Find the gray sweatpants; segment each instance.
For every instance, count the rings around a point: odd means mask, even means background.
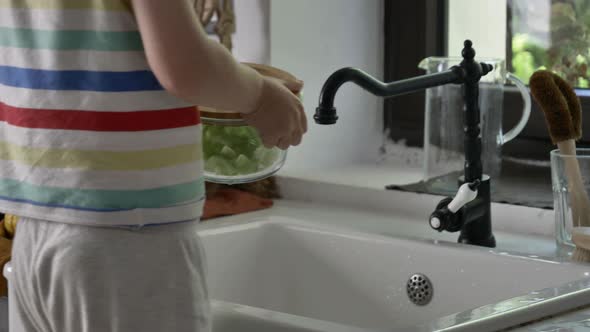
[[[10,305],[10,332],[207,332],[211,330],[210,309],[205,279],[205,267],[204,254],[197,232],[198,221],[137,229],[125,228],[102,228],[71,225],[26,218],[22,218],[19,222],[13,248]]]

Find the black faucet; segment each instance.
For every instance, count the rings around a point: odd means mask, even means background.
[[[474,58],[476,54],[471,41],[466,40],[462,52],[463,60],[460,65],[452,67],[447,71],[389,83],[381,82],[363,71],[355,68],[343,68],[332,74],[325,83],[320,96],[319,104],[314,117],[316,123],[323,125],[335,124],[338,119],[334,101],[338,89],[347,82],[352,82],[375,95],[388,98],[419,91],[429,88],[449,84],[462,84],[464,100],[464,122],[465,154],[464,175],[458,179],[461,189],[457,199],[446,198],[440,202],[430,217],[430,226],[438,231],[461,232],[459,239],[460,243],[491,247],[496,245],[491,226],[491,212],[490,177],[483,174],[481,158],[482,148],[480,133],[479,84],[481,77],[486,75],[494,69],[492,65],[476,62]],[[458,197],[470,194],[474,194],[467,200]]]

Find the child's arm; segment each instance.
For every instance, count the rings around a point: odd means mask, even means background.
[[[286,148],[290,145],[298,145],[306,128],[306,120],[302,105],[298,98],[283,85],[275,80],[263,77],[254,70],[244,65],[239,64],[223,46],[207,37],[189,0],[131,0],[135,16],[138,23],[150,67],[160,82],[168,91],[189,102],[202,106],[247,113],[246,121],[258,129],[265,145]]]

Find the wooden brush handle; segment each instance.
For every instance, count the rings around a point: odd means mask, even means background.
[[[573,226],[576,227],[580,226],[585,227],[590,227],[590,199],[585,188],[579,164],[576,155],[576,147],[574,139],[561,142],[557,144],[562,155],[573,156],[564,158],[563,157],[566,176],[568,181],[568,185],[570,201],[572,212]]]

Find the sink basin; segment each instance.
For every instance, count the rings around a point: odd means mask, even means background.
[[[439,241],[424,241],[383,236],[325,226],[319,226],[288,218],[274,217],[270,219],[208,228],[200,231],[208,258],[211,297],[221,303],[232,303],[270,312],[357,328],[361,331],[492,331],[513,326],[590,303],[590,266],[521,255]],[[429,304],[420,307],[411,301],[406,289],[409,278],[416,274],[424,275],[430,280],[433,297]]]
[[[207,257],[214,332],[365,332],[392,331],[415,332],[450,331],[489,332],[513,327],[590,304],[590,265],[575,264],[551,258],[544,258],[462,245],[443,241],[427,241],[354,231],[335,226],[323,226],[288,217],[270,216],[259,220],[205,223],[200,231]],[[415,273],[429,278],[431,301],[425,305],[417,305],[408,298],[407,282]],[[6,301],[0,298],[0,318],[6,314]],[[12,272],[8,263],[3,274],[10,280]],[[0,332],[7,328],[5,316],[0,322]]]

